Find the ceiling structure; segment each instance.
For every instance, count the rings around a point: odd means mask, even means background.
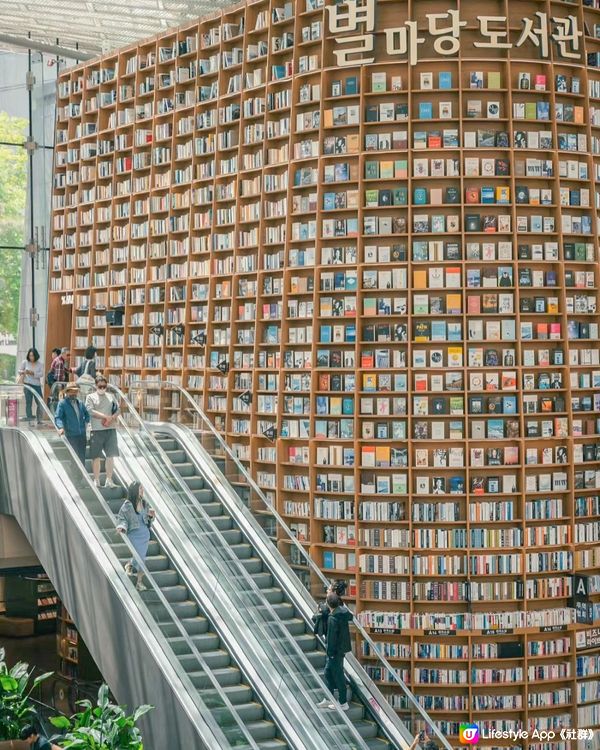
[[[0,0],[0,48],[16,48],[26,46],[28,38],[41,49],[45,45],[70,50],[79,49],[82,57],[91,57],[134,42],[214,11],[221,7],[231,4],[231,0]]]

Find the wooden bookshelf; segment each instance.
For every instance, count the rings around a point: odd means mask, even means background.
[[[478,721],[483,730],[599,726],[598,696],[590,699],[591,684],[600,670],[597,647],[584,635],[600,619],[600,423],[598,212],[600,201],[600,8],[551,0],[493,0],[487,11],[508,18],[505,30],[514,42],[524,17],[573,15],[582,31],[580,61],[562,56],[554,41],[543,59],[533,39],[511,49],[479,50],[478,3],[460,0],[461,53],[444,57],[436,52],[423,15],[459,7],[454,3],[378,0],[373,64],[338,68],[323,6],[309,1],[243,3],[63,73],[59,79],[48,346],[69,342],[77,359],[91,340],[99,349],[99,366],[121,388],[138,378],[171,380],[189,389],[329,576],[348,578],[359,617],[384,645],[393,663],[454,743],[460,721]],[[386,54],[384,29],[398,26],[418,18],[418,65]],[[570,601],[574,573],[589,577],[588,611],[593,624],[578,623]],[[364,653],[365,665],[401,711],[402,702]],[[157,402],[145,416],[167,420],[174,412]]]
[[[7,576],[5,580],[5,591],[6,613],[7,617],[29,618],[33,620],[35,634],[46,634],[55,632],[57,620],[57,609],[59,605],[58,596],[54,587],[45,574],[34,576]]]
[[[69,614],[61,602],[58,610],[57,645],[57,654],[60,660],[60,672],[65,679],[91,683],[101,681],[102,677],[100,672],[89,652]]]

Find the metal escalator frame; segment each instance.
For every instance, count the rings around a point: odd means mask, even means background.
[[[187,450],[191,446],[198,451],[199,469],[210,469],[211,484],[216,492],[224,495],[225,505],[253,546],[261,552],[261,556],[305,620],[309,625],[317,604],[310,593],[291,570],[287,561],[268,537],[251,512],[243,503],[191,429],[180,424],[166,423],[148,423],[153,430],[166,427],[174,431],[181,429],[187,433],[183,442]],[[330,582],[291,531],[289,527],[214,426],[189,393],[182,386],[166,381],[133,381],[128,390],[139,388],[148,389],[164,388],[181,394],[192,410],[206,426],[256,494],[260,497],[265,506],[288,536],[288,541],[294,545],[312,571],[323,583],[326,589]],[[355,656],[346,656],[347,671],[353,685],[362,684],[368,693],[364,697],[386,733],[392,733],[391,741],[411,744],[412,739],[404,736],[405,726]],[[354,626],[402,691],[408,699],[411,706],[432,729],[438,739],[447,750],[452,750],[452,746],[438,729],[423,707],[419,704],[391,664],[378,649],[375,642],[355,617]],[[190,434],[195,439],[189,440]]]
[[[212,598],[208,595],[210,590],[205,591],[198,584],[197,576],[182,575],[178,563],[186,564],[180,557],[178,544],[173,542],[173,526],[163,530],[160,513],[153,524],[153,531],[161,547],[165,549],[179,573],[181,580],[189,590],[191,596],[199,605],[220,639],[242,672],[247,678],[252,690],[256,692],[263,706],[273,716],[274,724],[282,733],[289,744],[299,749],[303,747],[302,741],[295,733],[294,727],[285,713],[273,709],[270,701],[265,698],[265,693],[260,688],[263,679],[252,667],[251,663],[245,660],[229,646],[236,636],[229,634],[227,625],[221,616],[219,606],[212,606]],[[115,470],[119,478],[126,483],[133,481],[136,476],[143,475],[147,496],[151,496],[153,491],[150,467],[139,460],[131,450],[124,438],[119,436],[119,445],[125,455],[115,460]],[[208,581],[209,571],[205,570],[206,574],[203,580]],[[275,699],[267,694],[268,698]],[[158,491],[155,487],[154,494]]]
[[[363,748],[367,745],[348,716],[341,710],[325,712],[316,708],[316,697],[308,695],[304,686],[293,671],[279,673],[279,686],[273,694],[272,677],[261,665],[258,672],[256,666],[239,647],[241,640],[234,632],[238,627],[237,623],[226,623],[212,599],[198,596],[198,590],[202,591],[205,580],[215,579],[211,592],[214,596],[217,585],[230,597],[214,574],[217,559],[213,559],[209,568],[200,556],[193,557],[183,552],[190,539],[172,507],[167,505],[153,524],[156,533],[172,560],[180,560],[179,572],[188,588],[207,612],[211,611],[209,618],[226,644],[243,672],[255,675],[252,685],[271,714],[277,717],[276,724],[297,748]],[[176,487],[190,506],[199,510],[204,524],[209,528],[211,538],[219,539],[221,549],[246,583],[254,597],[261,600],[261,610],[271,613],[271,622],[254,622],[262,629],[264,638],[274,635],[264,626],[268,626],[279,631],[279,638],[271,638],[271,644],[286,642],[303,666],[303,672],[315,680],[322,696],[328,695],[322,676],[314,668],[293,637],[288,631],[252,577],[231,549],[229,544],[210,516],[202,508],[174,468],[158,442],[128,398],[119,388],[109,384],[109,389],[127,406],[127,415],[135,420],[139,432],[135,435],[123,414],[120,418],[119,445],[134,446],[143,458],[135,474],[144,477],[144,482],[154,485],[155,499],[164,502],[157,487],[170,498]],[[288,708],[294,708],[295,694],[284,680],[284,674],[290,675],[295,684],[295,689],[305,693],[314,709],[312,715],[319,722],[318,730],[307,736],[302,722],[292,722],[279,702],[282,686],[288,690]],[[346,734],[345,738],[335,736],[336,727],[331,720],[336,714],[340,720],[336,731],[342,729]],[[138,458],[131,449],[126,462],[133,466]],[[290,654],[285,652],[280,655],[281,664],[290,660]],[[298,731],[304,732],[303,744],[299,744]],[[157,456],[162,461],[162,468],[157,469]],[[257,608],[254,604],[248,611],[252,615]],[[196,534],[201,542],[203,534],[201,529]],[[190,525],[200,528],[197,521]],[[170,518],[167,531],[166,517]],[[161,476],[161,471],[166,473],[168,477]],[[263,648],[262,642],[258,641],[259,648]],[[161,533],[165,522],[165,534]],[[153,452],[150,456],[149,443]]]
[[[189,428],[169,423],[158,423],[151,428],[172,436],[183,443],[192,461],[204,478],[215,492],[216,497],[225,507],[264,563],[268,570],[290,598],[292,605],[301,615],[306,624],[311,625],[311,615],[315,613],[316,603],[308,591],[300,584],[302,591],[293,590],[293,594],[287,587],[287,576],[281,572],[287,573],[288,563],[273,543],[267,538],[259,539],[259,532],[265,533],[256,520],[240,501],[238,495],[218,469],[212,458],[199,443]],[[374,717],[388,738],[400,748],[407,750],[412,742],[412,737],[393,709],[353,655],[347,653],[344,664],[345,671],[356,693],[360,695],[363,704]],[[250,520],[237,506],[239,502],[251,517]],[[293,579],[300,580],[292,573]],[[309,596],[310,604],[306,606]],[[372,685],[364,685],[370,681]]]
[[[189,554],[181,555],[190,540],[179,520],[174,516],[172,507],[166,505],[153,524],[154,532],[172,560],[177,562],[178,573],[192,595],[205,611],[208,617],[244,674],[248,675],[252,686],[286,738],[297,748],[325,748],[340,747],[337,737],[332,733],[336,728],[330,720],[336,714],[340,717],[343,730],[350,734],[351,744],[344,740],[343,748],[365,747],[365,742],[344,712],[313,711],[319,723],[318,730],[300,740],[296,723],[290,720],[293,710],[288,714],[279,704],[281,686],[285,686],[293,701],[297,699],[282,679],[274,690],[272,674],[259,666],[258,671],[256,665],[261,663],[258,657],[252,662],[238,645],[244,641],[234,621],[234,629],[223,618],[219,609],[213,606],[214,590],[221,585],[216,579],[208,592],[204,581],[214,579],[214,570],[208,566],[198,570],[200,557],[191,558]],[[128,450],[127,462],[120,463],[119,468],[123,475],[131,478],[144,477],[144,484],[151,489],[155,502],[162,503],[162,493],[170,498],[172,493],[178,491],[190,506],[196,507],[196,500],[173,467],[157,441],[127,397],[119,388],[109,384],[109,389],[127,409],[119,420],[119,444]],[[219,539],[223,550],[256,597],[262,599],[262,609],[270,612],[272,619],[270,625],[280,631],[279,641],[287,641],[302,664],[304,673],[309,673],[315,680],[323,696],[328,695],[321,676],[317,673],[240,561],[231,550],[228,542],[205,511],[201,511],[205,524],[209,527],[211,536]],[[293,672],[288,672],[296,682],[295,689],[307,692]],[[139,429],[136,436],[128,421],[129,417]],[[128,475],[126,465],[134,466],[136,470]],[[170,518],[168,529],[161,533],[162,526]],[[289,660],[289,654],[282,653],[280,661]],[[57,383],[54,387],[59,388],[67,383]],[[163,464],[157,468],[157,457]],[[273,634],[264,632],[266,638]],[[175,537],[179,544],[172,543]],[[84,391],[92,387],[83,386]],[[201,540],[202,534],[195,533]],[[287,707],[293,709],[293,703]]]
[[[248,744],[249,750],[259,750],[258,746],[247,730],[236,710],[208,667],[205,660],[149,571],[144,560],[140,557],[126,535],[121,534],[118,542],[127,546],[139,569],[144,573],[145,579],[155,597],[171,618],[180,636],[217,692]],[[198,723],[198,716],[202,716],[210,728],[210,743],[218,739],[223,748],[232,747],[228,740],[185,671],[178,662],[177,657],[167,643],[158,623],[150,613],[146,603],[141,599],[142,609],[147,616],[145,626],[158,642],[165,641],[161,649],[162,653],[174,657],[167,660],[174,671],[181,671],[183,692],[191,696],[199,715],[194,718],[194,723]],[[24,385],[33,394],[39,408],[41,407],[55,429],[57,438],[68,451],[72,460],[79,470],[87,489],[92,492],[109,520],[114,523],[114,515],[106,500],[92,481],[87,471],[65,437],[59,434],[47,406],[36,392]],[[85,501],[72,484],[74,504],[80,512],[96,542],[102,547],[109,557],[117,558],[115,554],[101,532],[100,527],[93,520],[93,515],[85,505]],[[61,463],[48,440],[39,431],[28,433],[18,429],[19,434],[34,436],[44,448],[44,454],[54,461]],[[134,601],[141,598],[117,559],[115,567]],[[65,472],[56,470],[57,475],[62,478],[65,489],[72,490],[65,481]],[[4,387],[0,385],[0,392],[4,392]]]
[[[8,427],[0,427],[0,442],[4,456],[10,450],[15,467],[23,468],[14,479],[23,483],[24,493],[41,501],[31,479],[36,473],[28,474],[20,464],[23,460],[23,445],[17,446],[9,443],[25,443],[40,464],[41,472],[49,486],[63,501],[78,534],[83,539],[93,539],[94,544],[86,544],[86,556],[91,551],[99,568],[105,573],[106,584],[114,593],[121,608],[125,611],[143,645],[143,654],[150,652],[155,656],[158,672],[172,689],[172,694],[189,720],[188,740],[199,738],[206,750],[212,750],[216,739],[226,748],[231,746],[173,653],[169,653],[165,638],[146,606],[140,606],[132,584],[97,524],[92,521],[92,517],[80,493],[69,477],[65,476],[64,467],[48,440],[41,433]],[[163,719],[153,720],[151,711],[142,721],[160,738],[162,729],[166,735],[160,739],[167,741],[169,733],[162,725]],[[6,510],[16,517],[25,533],[28,526],[9,501]],[[77,622],[78,629],[84,632],[98,626],[98,619],[93,622]],[[68,602],[69,612],[76,612],[80,609],[75,601]],[[127,544],[133,557],[138,557],[127,539],[118,541]],[[121,686],[128,680],[124,675],[118,679]],[[143,660],[140,647],[140,672],[143,672]],[[146,744],[152,746],[153,737],[147,737]],[[73,453],[70,457],[82,467]],[[109,508],[109,518],[114,518]],[[14,481],[7,489],[14,488]],[[29,531],[33,524],[29,519]],[[37,514],[29,513],[30,519]],[[112,688],[118,693],[118,686]]]

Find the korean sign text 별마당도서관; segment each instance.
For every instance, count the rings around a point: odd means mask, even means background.
[[[542,58],[546,58],[550,55],[551,43],[555,44],[560,55],[567,60],[580,59],[580,39],[582,35],[576,16],[556,17],[537,11],[533,16],[520,19],[521,29],[518,37],[511,41],[506,16],[478,16],[476,20],[479,28],[480,41],[473,42],[473,47],[481,49],[506,49],[522,47],[527,41],[537,47]],[[376,9],[376,0],[348,0],[348,2],[326,6],[329,32],[335,36],[336,47],[334,53],[338,65],[368,64],[375,61],[374,44]],[[384,29],[386,50],[389,56],[406,58],[413,67],[418,63],[419,46],[425,43],[427,37],[418,35],[426,33],[433,38],[433,47],[436,53],[442,56],[457,55],[461,46],[460,29],[468,24],[466,20],[461,20],[459,10],[449,10],[444,13],[429,13],[424,15],[427,31],[420,31],[416,20],[408,20],[401,26]]]

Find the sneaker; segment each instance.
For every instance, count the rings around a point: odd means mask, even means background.
[[[136,589],[141,592],[146,591],[147,589],[147,587],[141,582],[140,582],[136,584]]]
[[[328,708],[331,702],[331,700],[329,699],[325,699],[317,703],[317,708]]]
[[[131,562],[127,562],[124,568],[126,575],[130,576],[134,574],[133,568]]]
[[[116,488],[116,484],[111,480],[107,479],[104,486],[108,488]]]
[[[331,702],[327,705],[327,709],[332,711],[336,710],[347,711],[349,710],[349,705],[347,702],[342,704]]]
[[[102,487],[101,483],[99,479],[97,481],[95,478],[94,482],[94,486],[98,488],[100,488]]]

